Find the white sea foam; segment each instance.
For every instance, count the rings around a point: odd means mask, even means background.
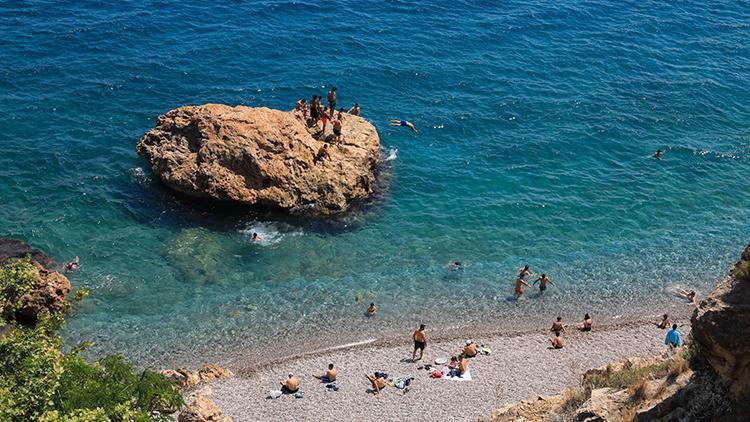
[[[398,155],[398,149],[394,148],[390,148],[387,152],[385,157],[383,161],[388,162],[392,161],[396,159]]]
[[[240,230],[241,233],[247,236],[250,241],[253,233],[257,233],[260,239],[256,244],[262,246],[270,246],[280,243],[285,237],[292,236],[298,236],[303,234],[302,229],[295,229],[287,227],[283,227],[278,223],[253,221],[247,224],[245,228]]]

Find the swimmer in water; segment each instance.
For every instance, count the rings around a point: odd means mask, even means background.
[[[529,266],[527,265],[526,264],[523,268],[519,268],[519,274],[518,278],[524,279],[527,276],[533,276],[534,274],[530,272]]]
[[[377,308],[374,302],[370,304],[367,310],[368,317],[369,316],[373,316],[375,315],[377,311]]]
[[[77,271],[79,264],[79,257],[77,256],[70,262],[65,264],[64,267],[65,270],[74,272]]]
[[[402,126],[410,128],[412,131],[417,132],[417,130],[414,125],[410,122],[406,120],[391,119],[390,122],[390,126]]]
[[[675,290],[679,295],[686,298],[691,304],[696,305],[697,305],[697,293],[695,290],[691,289],[689,292],[685,290],[679,288]]]
[[[462,264],[460,261],[455,261],[451,263],[446,267],[451,271],[455,271],[464,269]]]
[[[264,239],[262,237],[257,234],[259,233],[253,232],[252,237],[252,242],[255,243],[260,241]]]
[[[515,287],[515,293],[516,299],[519,299],[520,297],[524,292],[524,288],[523,287],[524,285],[530,288],[534,288],[533,287],[524,281],[523,277],[520,274],[519,276],[516,280]]]
[[[653,156],[653,158],[657,159],[661,159],[664,153],[664,151],[660,149],[657,149]]]
[[[540,283],[539,291],[542,296],[547,288],[547,283],[551,283],[552,285],[556,287],[556,284],[547,277],[546,274],[542,273],[539,278],[532,283],[533,286],[534,285],[538,282]]]

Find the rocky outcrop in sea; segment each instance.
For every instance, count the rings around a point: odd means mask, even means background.
[[[135,150],[147,160],[152,170],[166,186],[189,196],[274,208],[307,214],[326,216],[346,211],[356,202],[373,195],[380,158],[379,136],[374,126],[361,117],[344,113],[342,128],[343,138],[337,141],[329,131],[321,132],[321,126],[308,127],[301,114],[263,108],[209,104],[176,108],[159,117],[155,127],[144,134]]]

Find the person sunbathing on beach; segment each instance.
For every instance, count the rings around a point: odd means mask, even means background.
[[[539,288],[540,292],[540,295],[543,295],[545,290],[547,289],[547,283],[551,283],[552,285],[556,287],[556,284],[547,277],[546,274],[542,273],[539,278],[532,283],[534,286],[537,282],[541,283]]]
[[[412,361],[415,361],[416,353],[418,349],[420,351],[419,360],[423,359],[423,353],[426,346],[427,337],[425,329],[426,328],[424,324],[421,324],[419,329],[414,332],[413,336],[414,346],[412,358]]]
[[[551,339],[551,343],[553,348],[556,349],[560,349],[564,347],[564,341],[560,333],[558,333],[560,332],[556,333],[554,338]]]
[[[375,315],[377,311],[377,308],[374,302],[370,304],[367,310],[368,317],[369,316],[373,316]]]
[[[670,325],[669,317],[668,314],[664,314],[662,320],[658,321],[651,321],[651,323],[655,325],[658,328],[663,329],[667,329]]]
[[[410,128],[412,131],[417,132],[417,130],[414,125],[410,122],[406,120],[390,119],[390,126],[402,126]]]
[[[591,331],[593,322],[592,319],[588,313],[587,312],[584,316],[583,322],[580,326],[576,327],[581,331]]]
[[[449,373],[451,377],[462,377],[468,370],[468,361],[463,353],[458,356],[458,362],[457,366],[453,369]]]
[[[380,390],[385,388],[386,383],[385,379],[380,372],[375,372],[373,375],[365,374],[366,378],[370,381],[376,397],[380,397]]]
[[[65,264],[64,267],[65,270],[74,272],[77,271],[79,264],[79,258],[77,255],[72,261]]]
[[[449,369],[452,370],[458,367],[458,359],[456,356],[452,356],[450,360],[450,362],[448,366]]]
[[[551,326],[550,331],[556,333],[554,334],[558,335],[562,332],[565,332],[565,328],[561,318],[559,315],[554,323],[553,321],[552,328]]]
[[[300,383],[297,377],[293,373],[289,373],[287,380],[281,383],[282,388],[282,392],[293,394],[298,392]]]
[[[478,352],[477,345],[474,341],[470,339],[466,341],[466,345],[464,347],[463,352],[465,356],[471,358],[476,357]]]
[[[348,113],[352,115],[359,116],[360,116],[361,111],[360,107],[358,103],[355,103],[355,105],[353,107],[349,109]]]
[[[697,305],[697,293],[695,290],[691,289],[689,292],[685,290],[678,288],[677,287],[676,291],[679,295],[685,297],[691,304],[696,305]]]
[[[335,381],[336,381],[336,379],[337,373],[333,363],[330,363],[326,372],[322,375],[313,375],[316,379],[320,379],[322,382],[327,383],[331,383]]]

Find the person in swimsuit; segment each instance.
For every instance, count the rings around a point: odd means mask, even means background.
[[[668,314],[664,314],[662,320],[658,321],[650,321],[658,328],[663,329],[667,329],[670,325],[669,317]]]
[[[560,335],[561,332],[565,332],[565,328],[561,318],[559,315],[554,323],[553,321],[552,328],[551,326],[550,331],[555,333],[556,335]]]
[[[78,270],[79,264],[79,258],[77,255],[72,261],[65,264],[64,267],[65,270],[74,272]]]
[[[380,397],[380,390],[385,389],[386,382],[381,373],[375,372],[373,375],[365,374],[366,378],[370,381],[375,395],[376,397]]]
[[[340,142],[342,139],[342,122],[340,118],[333,121],[333,131],[335,138],[336,142]]]
[[[327,96],[327,100],[329,105],[330,111],[330,118],[333,118],[334,113],[337,100],[337,97],[336,93],[337,89],[336,87],[332,87],[332,89],[328,92]]]
[[[547,277],[546,274],[542,273],[539,278],[532,283],[534,286],[537,282],[541,283],[539,288],[540,292],[540,295],[543,295],[547,288],[547,283],[551,283],[552,285],[556,287],[556,284]]]
[[[322,162],[324,158],[330,158],[330,154],[328,148],[328,144],[324,143],[320,149],[319,150],[314,159],[314,163],[317,164],[318,162]]]
[[[264,239],[262,237],[257,234],[259,233],[253,232],[252,237],[252,243],[256,243],[262,240]]]
[[[349,109],[348,113],[355,116],[360,116],[361,111],[360,107],[358,103],[354,103],[356,104],[351,108]]]
[[[446,267],[451,271],[463,270],[463,266],[461,262],[459,261],[455,261],[451,263]]]
[[[309,108],[311,121],[311,126],[316,126],[318,121],[320,117],[319,112],[319,99],[317,95],[313,95]]]
[[[583,323],[577,328],[581,331],[591,331],[593,322],[591,318],[587,312],[584,316]]]
[[[551,339],[551,343],[553,348],[556,349],[560,349],[564,347],[564,341],[560,333],[557,333],[554,338]]]
[[[466,341],[466,345],[464,347],[463,352],[466,357],[472,358],[477,356],[478,351],[477,344],[470,339]]]
[[[657,149],[653,156],[656,159],[661,159],[664,153],[664,151],[660,149]]]
[[[289,373],[287,381],[281,382],[282,392],[289,394],[293,394],[298,392],[300,383],[297,377],[293,373]]]
[[[370,304],[367,310],[368,317],[369,316],[373,316],[375,315],[377,311],[377,308],[374,302]]]
[[[413,124],[406,120],[391,119],[390,122],[390,126],[402,126],[410,128],[412,131],[417,132],[417,130]]]
[[[302,114],[304,119],[306,120],[307,116],[307,104],[305,99],[301,99],[299,100],[298,100],[295,106],[295,111],[303,113]]]
[[[322,382],[327,383],[331,383],[336,381],[336,379],[337,373],[333,363],[328,364],[328,370],[322,375],[313,375],[313,378],[314,377],[321,380]]]
[[[345,111],[343,107],[341,107],[338,112],[337,115],[337,119],[343,121],[344,119],[344,115]]]
[[[425,329],[426,328],[424,324],[421,324],[419,329],[415,331],[413,335],[414,347],[413,352],[412,361],[418,360],[415,359],[417,350],[421,351],[420,352],[419,359],[420,361],[423,357],[423,353],[426,346],[427,337]]]
[[[676,290],[679,295],[685,297],[691,304],[696,305],[697,305],[697,293],[695,290],[691,289],[689,292],[685,290],[677,288]]]

